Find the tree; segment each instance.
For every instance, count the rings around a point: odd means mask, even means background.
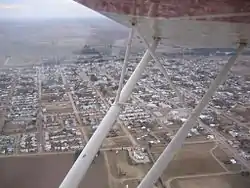
[[[98,79],[95,75],[91,74],[93,75],[90,75],[90,79],[93,83],[94,82],[98,81]]]

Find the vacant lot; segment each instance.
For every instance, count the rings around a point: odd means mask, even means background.
[[[130,141],[127,137],[119,137],[115,138],[112,138],[112,140],[115,144],[114,147],[127,147],[132,146],[131,142]]]
[[[104,148],[111,148],[126,147],[132,146],[132,145],[130,141],[126,136],[121,136],[123,137],[106,138],[103,143],[102,146]]]
[[[44,108],[46,108],[46,113],[50,114],[55,113],[72,113],[73,111],[73,110],[72,106],[70,102],[65,102],[67,103],[53,103],[49,105],[45,105]]]
[[[3,129],[2,129],[5,134],[11,134],[15,133],[22,132],[25,130],[26,125],[24,124],[14,124],[11,122],[6,123],[3,127]],[[34,128],[33,131],[36,131],[36,128]]]
[[[0,158],[0,180],[2,188],[58,188],[65,175],[72,165],[74,159],[73,154],[58,154],[52,155],[45,155],[25,157],[18,157]],[[87,174],[85,178],[81,183],[81,186],[78,188],[103,188],[108,187],[108,180],[107,173],[104,159],[102,154],[94,161],[96,162],[92,165]],[[98,182],[96,180],[98,176]]]
[[[116,178],[122,179],[131,178],[140,178],[144,176],[145,172],[146,172],[149,170],[150,166],[149,164],[142,164],[134,165],[130,163],[130,160],[128,156],[128,152],[126,151],[120,151],[117,153],[114,151],[110,151],[106,152],[108,157],[108,161],[110,169],[111,175]]]
[[[171,188],[249,188],[250,186],[250,178],[244,177],[243,177],[240,175],[222,175],[218,176],[213,176],[207,177],[193,178],[177,179],[172,181],[171,186]]]

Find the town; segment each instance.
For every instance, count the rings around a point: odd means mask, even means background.
[[[105,114],[114,101],[119,83],[119,79],[123,61],[116,57],[107,57],[91,52],[91,54],[86,54],[74,62],[44,63],[27,67],[8,67],[0,69],[0,115],[1,119],[0,150],[0,157],[30,155],[36,155],[52,153],[75,152],[81,150],[92,136]],[[179,101],[175,93],[170,87],[166,79],[152,60],[133,91],[132,96],[123,106],[123,110],[108,136],[104,141],[101,150],[106,152],[111,169],[117,178],[134,175],[130,168],[122,165],[128,156],[131,164],[135,165],[141,170],[149,169],[150,165],[158,158],[160,154],[175,135],[208,88],[211,80],[215,78],[220,66],[227,62],[227,56],[218,57],[208,56],[204,57],[188,56],[184,58],[176,57],[169,57],[162,55],[164,66],[171,78],[182,94],[184,99],[184,104]],[[235,169],[239,170],[245,175],[249,175],[250,165],[250,85],[250,75],[242,75],[233,70],[226,81],[219,89],[187,136],[185,143],[185,147],[209,148],[214,151],[214,158],[226,170]],[[138,62],[139,55],[134,54],[130,60],[126,75],[125,81],[129,78]],[[124,185],[136,183],[131,181],[123,183]],[[243,59],[240,63],[244,64]]]

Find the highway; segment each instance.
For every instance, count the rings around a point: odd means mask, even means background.
[[[219,115],[228,119],[234,122],[238,125],[247,129],[248,130],[250,130],[250,129],[247,125],[248,123],[245,124],[236,119],[232,116],[229,115],[221,110],[219,110],[215,108],[210,105],[209,108],[213,110],[219,114]]]
[[[40,105],[38,110],[37,119],[36,123],[39,130],[37,131],[40,133],[39,136],[39,140],[38,151],[39,153],[43,152],[44,138],[43,125],[42,118],[43,118],[41,106],[40,104],[42,103],[42,83],[41,76],[42,78],[41,68],[38,68],[38,89],[39,101],[39,105]]]
[[[241,156],[239,154],[238,150],[234,148],[233,148],[227,143],[227,139],[221,134],[216,130],[205,124],[199,119],[198,120],[199,124],[206,130],[215,136],[217,141],[218,142],[224,146],[228,151],[223,150],[229,155],[231,155],[239,162],[249,170],[250,170],[250,162],[246,160]],[[231,120],[236,122],[237,124],[238,122],[241,127],[242,123],[235,121],[235,119],[234,118],[224,114],[226,113],[215,108],[210,105],[208,107],[217,113],[219,112],[219,114]],[[189,95],[192,99],[196,98],[198,97],[189,91],[184,92]],[[248,126],[247,128],[249,129]]]
[[[156,160],[153,155],[149,147],[146,148],[146,149],[150,159],[153,164],[157,161]],[[163,175],[161,175],[158,180],[157,182],[159,187],[160,186],[161,188],[165,188],[164,183],[162,176]]]
[[[217,131],[205,124],[199,120],[198,120],[201,126],[208,131],[213,134],[216,138],[217,142],[218,142],[228,149],[230,153],[226,153],[229,154],[230,156],[230,154],[239,162],[249,170],[250,170],[250,163],[244,159],[244,158],[240,156],[238,151],[230,146],[227,142],[227,139]],[[226,152],[225,149],[224,151]]]
[[[87,143],[89,139],[88,135],[86,133],[86,129],[85,131],[84,126],[79,114],[79,113],[75,105],[71,92],[67,92],[68,95],[73,109],[75,116],[79,124],[80,124],[81,128],[80,128],[84,138],[85,142]],[[60,72],[62,79],[64,85],[67,86],[67,82],[63,73],[61,69],[60,68]]]
[[[131,142],[133,146],[137,146],[139,145],[135,139],[123,124],[119,119],[119,116],[117,120],[117,121],[120,125],[121,128],[126,135],[129,139]],[[109,105],[108,102],[106,100],[99,91],[99,90],[95,88],[95,89],[97,93],[104,103],[107,109],[111,108],[110,107],[110,103]],[[113,79],[113,78],[106,74],[107,77],[115,82]]]
[[[219,165],[220,163],[220,165],[226,172],[230,172],[229,171],[226,167],[223,162],[218,159],[214,154],[213,151],[218,147],[217,143],[213,148],[211,148],[209,152],[212,157],[216,160]]]
[[[16,157],[29,157],[36,156],[49,155],[53,155],[68,154],[72,154],[75,152],[73,151],[65,151],[67,152],[63,151],[65,152],[50,152],[34,153],[19,154],[11,155],[0,155],[0,158]],[[100,151],[114,151],[129,150],[133,148],[131,147],[116,147],[114,148],[101,148]]]
[[[238,151],[230,146],[227,142],[227,139],[216,130],[205,124],[199,119],[198,120],[198,121],[203,128],[212,134],[216,137],[216,141],[223,145],[230,153],[229,153],[226,151],[228,155],[231,155],[239,162],[249,170],[250,170],[250,163],[241,156],[240,156]],[[238,121],[234,119],[234,118],[227,115],[224,115],[225,113],[221,111],[220,110],[220,115],[222,115],[222,113],[224,117],[228,118],[237,123],[239,123],[240,126],[243,126],[249,129],[246,125],[244,125]],[[185,95],[190,95],[188,96],[194,99],[197,99],[197,96],[189,91],[186,91],[181,93],[185,93]],[[183,107],[179,106],[175,103],[169,100],[168,102],[174,106],[178,108],[182,108]],[[217,113],[218,113],[218,109],[215,109],[214,107],[208,106]],[[144,86],[147,87],[149,86]],[[153,89],[152,87],[151,89]]]

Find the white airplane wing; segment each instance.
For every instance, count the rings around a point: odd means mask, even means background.
[[[193,48],[200,47],[235,47],[240,40],[247,41],[250,39],[250,1],[246,0],[193,0],[74,0],[81,4],[94,10],[110,18],[115,21],[127,26],[131,28],[131,20],[135,21],[140,32],[145,38],[151,38],[152,36],[161,37],[163,45],[189,47]]]
[[[138,188],[151,188],[167,167],[169,163],[173,158],[175,153],[180,149],[189,131],[193,126],[203,110],[209,102],[221,83],[226,79],[228,73],[247,44],[250,37],[250,13],[250,2],[246,0],[149,0],[76,0],[80,3],[107,16],[112,19],[127,26],[132,28],[130,32],[119,83],[117,94],[114,102],[103,119],[95,132],[62,182],[59,188],[76,188],[79,184],[86,173],[101,145],[118,116],[121,111],[120,105],[125,103],[131,94],[133,89],[140,78],[149,61],[153,58],[154,62],[158,65],[160,70],[182,103],[183,101],[183,96],[172,82],[166,70],[157,57],[155,52],[160,38],[160,42],[167,46],[171,45],[185,47],[234,47],[238,46],[236,52],[221,69],[218,75],[211,83],[209,88],[183,125],[178,131],[175,136],[167,146],[157,160],[138,186]],[[123,87],[123,84],[129,56],[135,30],[147,49],[141,60]],[[152,42],[151,47],[149,43],[150,38]]]

